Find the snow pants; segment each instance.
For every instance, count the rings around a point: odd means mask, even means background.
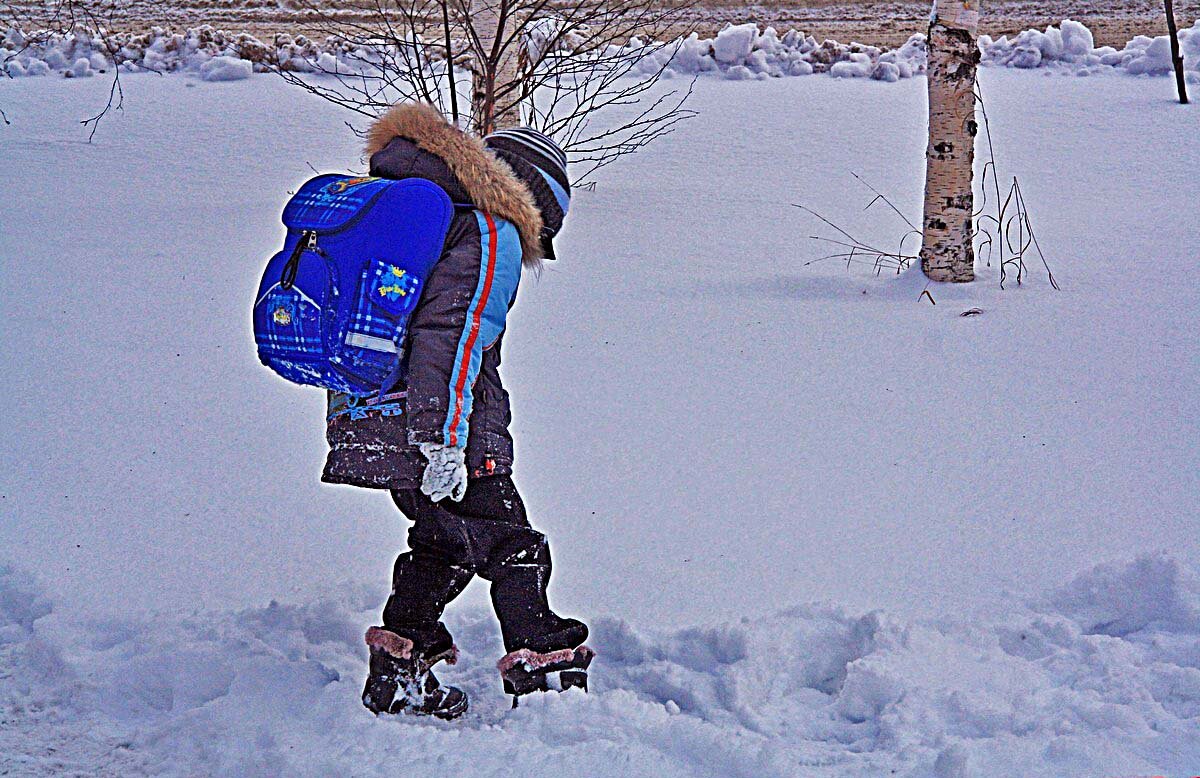
[[[491,583],[491,601],[499,620],[506,652],[526,648],[540,652],[580,645],[588,631],[580,622],[555,615],[549,608],[546,589],[551,571],[551,556],[545,536],[531,528],[522,499],[509,475],[472,479],[461,503],[446,499],[436,503],[416,489],[392,491],[393,501],[412,524],[408,534],[409,550],[398,557],[394,566],[392,592],[383,614],[383,627],[413,639],[418,646],[440,644],[450,636],[440,620],[446,606],[463,591],[475,574]]]

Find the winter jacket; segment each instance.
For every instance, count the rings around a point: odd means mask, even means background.
[[[373,488],[410,489],[419,486],[425,463],[418,445],[429,442],[464,448],[470,477],[511,474],[513,459],[509,399],[499,374],[501,343],[508,311],[514,301],[523,266],[540,263],[541,218],[527,188],[477,140],[450,126],[434,108],[410,103],[395,107],[374,123],[367,135],[371,175],[395,179],[418,177],[430,180],[444,188],[457,207],[439,260],[429,274],[419,302],[410,319],[402,352],[407,360],[403,379],[378,403],[368,404],[334,393],[330,394],[327,439],[330,446],[322,481]]]

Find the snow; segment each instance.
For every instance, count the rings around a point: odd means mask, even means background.
[[[327,74],[348,75],[354,73],[354,69],[330,52],[322,52],[317,56],[316,67],[316,71],[322,73]]]
[[[389,775],[399,763],[415,775],[558,775],[568,759],[578,775],[749,776],[869,776],[892,773],[920,776],[1147,773],[1188,771],[1200,757],[1200,592],[1196,571],[1163,554],[1086,572],[1069,583],[1057,606],[1020,608],[988,622],[902,622],[877,612],[855,617],[831,606],[800,606],[760,619],[674,631],[634,629],[616,618],[596,622],[593,692],[531,698],[510,713],[494,678],[493,657],[501,650],[490,621],[478,612],[452,618],[462,651],[459,665],[442,673],[472,691],[474,710],[458,723],[373,720],[358,703],[366,655],[360,631],[379,604],[361,592],[343,591],[308,605],[271,604],[237,611],[72,622],[62,618],[28,577],[0,568],[0,708],[9,727],[0,737],[7,774],[41,774],[94,764],[98,754],[121,774],[240,775]],[[1127,617],[1118,634],[1094,630],[1092,614],[1116,611]],[[1157,594],[1189,617],[1163,613]]]
[[[1141,558],[1132,566],[1100,565],[1088,576],[1075,581],[1055,593],[1051,600],[1051,608],[1069,616],[1088,634],[1101,634],[1123,637],[1152,627],[1184,632],[1200,632],[1200,580],[1192,570],[1162,555]]]
[[[206,81],[231,81],[249,78],[253,71],[251,62],[237,57],[219,56],[206,61],[200,68],[201,78]]]
[[[34,62],[39,76],[51,73],[74,74],[79,59],[86,59],[91,70],[104,72],[116,60],[124,70],[197,73],[205,80],[239,80],[271,64],[286,70],[308,72],[316,70],[321,57],[331,57],[337,63],[329,72],[352,72],[345,61],[362,61],[362,53],[344,42],[330,39],[317,43],[304,36],[275,35],[268,44],[247,33],[233,34],[203,25],[180,33],[156,26],[143,33],[92,34],[82,29],[32,38],[15,29],[10,29],[0,41],[0,62],[6,62],[10,72],[16,67],[29,73]]]
[[[206,25],[179,33],[158,27],[141,34],[117,33],[106,38],[81,31],[54,35],[25,47],[26,34],[11,28],[0,43],[0,58],[10,75],[89,75],[77,62],[86,57],[91,71],[104,71],[115,57],[125,68],[169,72],[198,72],[206,80],[236,80],[273,65],[291,71],[347,75],[358,73],[378,58],[373,52],[332,37],[320,42],[305,37],[277,34],[267,42],[245,33],[233,35]],[[840,78],[869,78],[892,83],[924,72],[926,66],[925,35],[917,34],[893,51],[851,42],[821,41],[794,29],[780,35],[772,26],[764,29],[753,23],[726,26],[711,39],[694,34],[672,42],[644,42],[634,37],[624,49],[612,48],[638,60],[636,72],[651,74],[666,70],[667,76],[715,74],[728,80],[759,80],[764,77],[801,76],[824,72]],[[1171,69],[1168,37],[1137,36],[1120,51],[1109,47],[1095,48],[1092,32],[1081,22],[1066,19],[1056,26],[1023,31],[1013,38],[980,36],[979,45],[983,65],[1023,69],[1046,68],[1076,75],[1121,71],[1134,75],[1166,75]],[[545,55],[561,26],[561,19],[549,17],[536,20],[528,27],[526,49],[532,60]],[[1200,22],[1179,32],[1188,78],[1200,73]],[[573,33],[557,43],[563,49],[581,45],[583,39]]]
[[[884,54],[880,48],[853,43],[848,45],[832,41],[820,42],[793,29],[781,36],[772,26],[761,30],[755,23],[728,26],[711,39],[701,38],[695,34],[671,45],[659,48],[647,57],[658,67],[668,66],[672,72],[696,75],[715,72],[728,80],[757,80],[763,77],[797,76],[828,72],[837,77],[874,77],[880,80],[897,80],[903,72],[909,74],[924,71],[924,37],[916,34],[901,48],[889,53],[889,62],[898,66],[893,68],[884,67],[874,76],[875,66]]]
[[[893,82],[924,72],[926,65],[925,36],[917,33],[898,49],[886,52],[877,47],[818,40],[795,30],[780,36],[774,28],[761,29],[753,23],[728,26],[710,40],[694,35],[653,55],[656,65],[668,64],[675,72],[698,75],[717,71],[730,80],[748,80],[747,72],[775,77],[827,72],[838,78],[865,78]],[[979,44],[984,65],[1021,69],[1048,68],[1079,75],[1121,70],[1136,75],[1144,73],[1163,75],[1171,70],[1167,36],[1134,38],[1121,53],[1108,47],[1096,49],[1091,31],[1082,23],[1068,19],[1042,30],[1026,30],[1013,38],[981,36]],[[1179,31],[1188,72],[1200,72],[1200,20],[1193,27]]]
[[[1138,36],[1126,46],[1123,58],[1124,68],[1133,75],[1149,74],[1154,75],[1164,75],[1172,72],[1173,68],[1169,39],[1162,37],[1151,39],[1144,36]]]
[[[751,55],[756,40],[759,36],[759,29],[757,24],[750,23],[733,26],[728,26],[718,34],[712,44],[713,56],[718,62],[728,65],[736,63],[741,63]]]
[[[529,62],[538,62],[555,51],[572,51],[585,44],[585,39],[579,30],[571,29],[564,32],[566,21],[559,16],[546,16],[533,21],[527,26],[525,34],[525,49]]]
[[[1024,69],[1050,67],[1079,75],[1089,75],[1107,70],[1120,70],[1132,75],[1166,75],[1172,72],[1169,38],[1165,35],[1156,37],[1137,36],[1120,51],[1107,47],[1095,48],[1092,34],[1082,23],[1066,20],[1057,27],[1051,26],[1044,31],[1026,30],[1010,41],[1006,36],[994,41],[988,36],[979,36],[983,65]],[[1200,19],[1192,27],[1181,29],[1179,34],[1186,72],[1200,72]]]
[[[93,75],[90,59],[85,57],[80,57],[75,62],[66,75],[79,78],[85,77],[89,77]]]
[[[219,84],[130,73],[124,103],[87,145],[72,106],[104,105],[107,78],[0,81],[5,162],[30,174],[0,215],[0,287],[6,291],[0,353],[8,429],[0,449],[0,688],[0,771],[11,774],[362,775],[559,775],[739,776],[1185,775],[1200,764],[1200,577],[1197,316],[1195,165],[1200,149],[1194,114],[1139,78],[1049,79],[993,67],[980,74],[1003,176],[1020,175],[1038,237],[1064,289],[1054,293],[1034,267],[1024,287],[998,291],[995,266],[968,288],[930,287],[937,305],[917,299],[919,276],[879,277],[829,261],[807,236],[823,229],[790,203],[810,205],[872,241],[896,243],[903,231],[848,174],[858,171],[915,217],[923,194],[924,82],[841,79],[701,80],[691,107],[701,114],[664,141],[599,173],[595,191],[578,190],[556,264],[523,286],[506,341],[504,377],[513,397],[518,483],[555,553],[554,604],[594,626],[594,692],[534,699],[509,712],[493,669],[502,652],[483,586],[475,583],[449,617],[464,658],[444,676],[472,694],[473,710],[461,723],[374,720],[357,703],[366,661],[362,633],[376,618],[405,528],[386,495],[320,485],[323,397],[274,379],[254,358],[247,312],[263,261],[280,243],[279,207],[312,170],[362,169],[348,116],[269,77]]]
[[[873,66],[869,56],[864,54],[852,55],[849,60],[836,63],[830,68],[830,75],[837,77],[866,77],[871,73]]]

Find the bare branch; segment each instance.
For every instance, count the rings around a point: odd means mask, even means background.
[[[804,263],[805,266],[833,259],[845,259],[848,270],[852,264],[869,265],[878,276],[884,268],[900,273],[914,262],[919,261],[919,255],[904,254],[903,248],[905,240],[914,233],[920,238],[920,232],[914,227],[901,239],[900,248],[896,253],[875,247],[858,238],[811,208],[798,204],[792,205],[810,214],[843,236],[845,240],[813,235],[811,239],[848,249],[848,251],[831,254]],[[886,197],[872,188],[876,193],[876,199],[881,199],[895,210],[895,206]]]
[[[999,251],[1000,288],[1004,289],[1010,276],[1014,276],[1017,284],[1022,284],[1028,271],[1024,260],[1031,250],[1037,252],[1052,288],[1058,291],[1060,287],[1037,241],[1019,182],[1015,177],[1006,196],[1002,196],[987,110],[981,95],[977,95],[989,157],[983,168],[981,206],[973,214],[974,231],[970,237],[976,244],[976,253],[985,256],[990,267],[993,250]],[[881,201],[910,228],[902,235],[897,252],[887,251],[862,241],[837,224],[808,207],[796,205],[841,235],[842,239],[812,236],[815,240],[847,249],[805,263],[805,265],[835,259],[847,261],[847,268],[854,264],[869,264],[877,274],[885,267],[901,271],[920,257],[905,252],[905,244],[911,236],[921,239],[922,233],[889,198],[852,171],[852,176],[866,187],[874,196],[867,204],[866,211]],[[989,191],[994,192],[994,205],[989,206]]]
[[[309,26],[326,37],[325,49],[336,56],[321,56],[316,47],[277,38],[278,57],[267,65],[291,84],[364,116],[376,116],[398,101],[428,101],[471,131],[487,129],[493,117],[518,111],[521,121],[555,138],[573,159],[575,183],[581,183],[598,169],[665,136],[694,113],[683,108],[695,84],[673,90],[659,87],[682,40],[677,37],[695,0],[665,3],[643,0],[349,0],[333,10],[317,5],[317,0],[297,0]],[[475,108],[470,112],[459,109],[460,90],[468,77],[475,79]],[[501,60],[517,61],[516,76],[499,78]],[[482,11],[493,13],[496,30],[480,28]]]

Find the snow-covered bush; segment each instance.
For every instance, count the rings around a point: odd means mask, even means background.
[[[1065,19],[1059,27],[1049,26],[1044,32],[1033,29],[1024,31],[1011,40],[1006,35],[994,41],[988,35],[980,36],[979,44],[984,64],[995,65],[1025,69],[1038,67],[1051,62],[1099,64],[1099,60],[1094,53],[1094,39],[1090,30],[1081,23]]]
[[[862,78],[871,76],[874,65],[869,55],[862,53],[850,54],[848,59],[834,63],[830,69],[830,75],[839,78]]]
[[[1131,74],[1165,75],[1173,71],[1169,39],[1167,35],[1151,38],[1146,36],[1136,36],[1121,52],[1116,52],[1110,58],[1116,66],[1121,67]],[[1191,73],[1200,73],[1200,20],[1192,28],[1179,31],[1181,53],[1184,59],[1184,68]]]
[[[714,58],[722,64],[731,65],[743,63],[752,52],[755,42],[759,36],[757,24],[750,23],[736,26],[728,26],[718,34],[711,44]]]
[[[586,38],[577,31],[571,30],[564,34],[563,30],[567,23],[563,18],[555,16],[550,16],[532,21],[528,26],[525,36],[525,51],[530,62],[537,62],[553,50],[571,50],[583,44]]]

